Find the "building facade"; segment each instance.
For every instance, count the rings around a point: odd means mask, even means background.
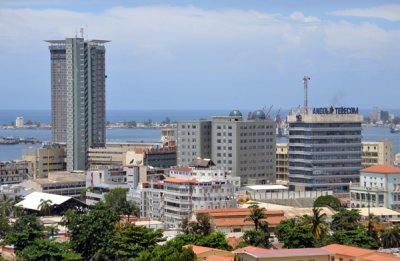
[[[362,141],[362,167],[365,168],[375,165],[389,165],[394,163],[393,145],[391,140],[385,140],[381,141]]]
[[[349,191],[349,182],[358,183],[359,179],[359,171],[361,168],[361,134],[363,117],[358,114],[358,108],[319,108],[309,109],[308,111],[302,110],[293,111],[288,117],[289,129],[289,156],[288,160],[289,164],[289,180],[290,188],[297,191],[332,190],[336,193],[345,193]]]
[[[288,175],[289,177],[288,160],[288,143],[277,143],[276,146],[276,177],[277,181],[286,182],[289,180]]]
[[[87,153],[89,147],[105,147],[105,50],[104,43],[109,41],[97,40],[86,41],[82,38],[68,38],[64,40],[52,40],[46,41],[50,44],[51,70],[52,114],[52,128],[53,142],[65,142],[67,146],[67,170],[85,170],[88,168]]]
[[[24,126],[24,119],[21,115],[20,117],[16,117],[15,126],[17,128],[23,128]]]
[[[22,160],[23,161],[20,160],[16,161],[6,161],[0,162],[0,185],[12,184],[16,184],[21,182],[31,176],[32,176],[32,163],[28,161]]]
[[[215,164],[223,170],[231,172],[233,176],[239,176],[243,184],[262,184],[275,183],[275,166],[276,162],[275,155],[276,144],[275,123],[271,120],[267,119],[263,111],[259,110],[254,112],[249,120],[244,120],[240,111],[234,110],[227,116],[221,116],[213,117],[211,121],[201,120],[203,121],[178,122],[178,140],[177,161],[178,165],[183,166],[187,165],[197,158],[211,158]]]
[[[352,185],[350,189],[350,195],[351,207],[367,207],[368,205],[371,207],[383,207],[395,210],[400,210],[400,168],[390,165],[376,165],[361,170],[360,177],[360,183]]]
[[[197,121],[182,121],[178,122],[177,127],[177,140],[178,144],[177,153],[177,165],[182,166],[187,166],[191,162],[197,158],[211,158],[211,120],[199,120]]]
[[[34,178],[46,178],[49,172],[66,171],[66,149],[65,145],[57,144],[46,144],[39,148],[31,149],[27,149],[23,150],[22,159],[27,161],[32,162],[32,174]]]

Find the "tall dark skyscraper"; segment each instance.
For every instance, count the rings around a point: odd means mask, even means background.
[[[67,38],[64,40],[48,40],[51,58],[52,135],[53,142],[62,143],[66,143],[67,149],[67,170],[86,170],[88,166],[87,161],[87,152],[89,147],[105,147],[105,141],[105,49],[104,44],[110,41],[100,40],[94,40],[86,41],[82,38]]]

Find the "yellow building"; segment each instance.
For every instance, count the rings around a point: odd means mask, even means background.
[[[313,248],[291,249],[280,249],[276,250],[272,249],[264,249],[252,247],[251,248],[247,247],[248,248],[239,249],[233,252],[237,254],[239,261],[311,261],[309,260],[318,261],[325,261],[330,260],[336,254],[333,252],[325,249],[319,248]]]
[[[365,168],[375,165],[393,165],[394,161],[393,149],[392,140],[383,140],[381,141],[368,141],[362,142],[362,167]]]
[[[276,146],[276,177],[277,181],[283,181],[287,182],[289,173],[288,166],[288,143],[277,143]]]

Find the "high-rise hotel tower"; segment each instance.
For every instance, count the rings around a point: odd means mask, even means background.
[[[289,182],[291,189],[298,191],[333,190],[336,194],[348,193],[350,183],[359,183],[359,171],[361,168],[361,145],[363,116],[358,114],[358,108],[336,107],[318,108],[294,111],[288,116],[289,130],[288,158],[289,168]]]
[[[87,161],[87,152],[89,147],[105,147],[105,49],[104,44],[110,41],[100,40],[95,40],[85,41],[84,38],[67,38],[64,40],[48,40],[51,58],[51,74],[52,138],[53,142],[60,143],[66,143],[67,149],[67,170],[86,170],[88,166]]]

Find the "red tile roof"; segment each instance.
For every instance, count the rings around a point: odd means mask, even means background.
[[[361,172],[379,173],[386,174],[400,174],[400,168],[390,165],[373,165],[375,166],[368,167],[364,169],[361,170]]]
[[[332,244],[330,245],[329,245],[322,247],[324,249],[335,252],[336,254],[353,257],[358,257],[373,253],[376,252],[372,250],[355,247],[337,244]]]
[[[245,246],[247,247],[240,248],[233,251],[231,252],[236,253],[245,253],[249,251],[254,251],[261,250],[259,251],[268,250],[270,249],[266,249],[253,246]]]
[[[211,255],[207,257],[205,257],[207,258],[203,260],[212,261],[234,261],[234,257],[232,256],[221,256],[215,255]]]
[[[170,177],[168,177],[163,180],[164,182],[179,183],[198,183],[198,181],[194,179],[190,180],[186,179],[182,179]]]
[[[231,252],[219,249],[206,247],[194,245],[185,245],[184,248],[188,248],[191,247],[193,251],[196,255],[207,252],[211,251],[222,252],[220,253],[225,253],[229,254]]]
[[[230,237],[227,237],[226,240],[228,244],[229,245],[233,248],[234,248],[240,243],[243,241],[243,238],[239,237],[235,237],[234,236]]]
[[[191,172],[192,170],[192,168],[188,167],[180,167],[178,168],[170,169],[173,170],[184,172]]]
[[[313,256],[332,256],[336,253],[320,248],[301,248],[297,249],[280,249],[276,250],[262,249],[253,249],[255,250],[250,249],[246,251],[240,253],[245,253],[251,256],[258,258],[280,257],[292,257]]]
[[[380,253],[375,253],[367,255],[362,258],[365,261],[399,261],[400,259],[400,258],[394,256],[390,254]]]

